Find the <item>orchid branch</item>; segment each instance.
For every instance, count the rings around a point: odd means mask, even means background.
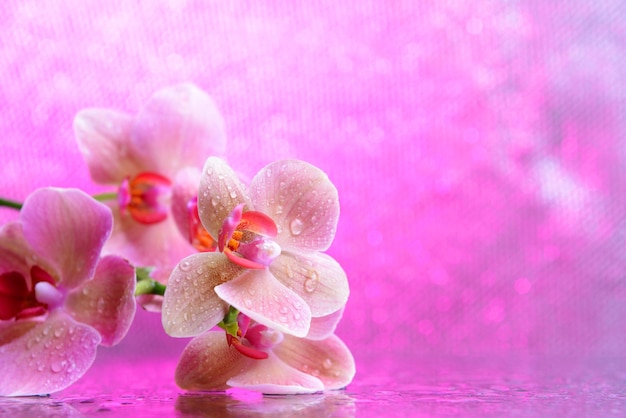
[[[23,204],[19,202],[14,201],[2,198],[0,198],[0,207],[6,207],[18,210],[21,210]]]

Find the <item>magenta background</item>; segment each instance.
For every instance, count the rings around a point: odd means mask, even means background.
[[[344,266],[353,289],[338,334],[358,353],[406,348],[417,354],[515,352],[545,353],[620,354],[626,347],[625,207],[626,49],[626,6],[621,0],[491,1],[320,1],[222,2],[173,0],[148,2],[63,0],[59,1],[7,1],[0,6],[0,156],[0,196],[21,200],[40,186],[78,187],[90,192],[102,191],[92,184],[74,141],[71,125],[76,111],[87,106],[110,107],[133,112],[156,90],[181,81],[193,81],[215,99],[225,118],[229,140],[228,159],[239,171],[251,176],[268,162],[283,158],[301,158],[325,170],[339,190],[342,211],[335,242],[329,252]],[[127,339],[117,348],[101,350],[102,358],[155,354],[177,356],[185,342],[164,337],[159,317],[140,311]],[[0,221],[14,219],[17,212],[1,209]]]

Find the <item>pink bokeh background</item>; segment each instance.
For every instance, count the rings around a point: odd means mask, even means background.
[[[329,252],[346,270],[353,290],[337,334],[358,354],[402,349],[417,354],[454,353],[620,354],[626,347],[625,162],[626,114],[626,5],[617,0],[500,1],[306,1],[229,2],[178,0],[145,2],[76,0],[50,1],[15,0],[0,5],[0,156],[0,196],[20,200],[41,186],[77,187],[92,193],[106,190],[92,184],[71,130],[74,114],[84,107],[110,107],[134,113],[158,89],[186,80],[197,84],[214,98],[224,117],[229,138],[227,160],[248,177],[268,163],[285,157],[307,160],[325,170],[340,192],[341,216],[335,241]],[[138,311],[137,320],[123,344],[100,352],[104,359],[152,355],[177,357],[185,342],[164,336],[158,315]],[[14,220],[17,212],[1,208],[0,221]]]

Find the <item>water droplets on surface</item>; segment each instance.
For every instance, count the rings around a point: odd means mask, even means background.
[[[247,297],[244,301],[244,306],[249,309],[252,308],[252,300],[248,298]]]
[[[324,360],[322,364],[323,368],[327,370],[331,368],[332,366],[332,360],[328,358]]]
[[[100,297],[98,300],[97,305],[97,312],[100,314],[104,313],[106,302],[104,298]]]
[[[318,284],[318,273],[315,271],[311,271],[308,278],[305,280],[304,285],[305,291],[310,292],[308,293],[314,292]]]
[[[55,373],[58,373],[62,371],[66,368],[67,364],[67,362],[65,361],[54,361],[50,366],[51,371]]]
[[[299,218],[294,218],[290,223],[289,227],[292,234],[292,235],[297,236],[301,234],[303,232],[304,224]]]
[[[230,192],[230,196],[233,200],[234,199],[237,197],[237,194],[234,190]]]
[[[180,270],[185,271],[189,271],[189,270],[191,267],[190,263],[188,261],[184,261],[179,264],[179,266]]]

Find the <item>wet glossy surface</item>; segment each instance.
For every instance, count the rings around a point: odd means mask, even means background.
[[[411,358],[405,355],[373,359],[357,358],[358,374],[347,390],[321,394],[293,396],[266,396],[244,391],[230,391],[226,393],[186,393],[176,388],[171,377],[175,362],[97,363],[82,380],[72,387],[48,397],[0,399],[0,414],[18,417],[43,416],[210,416],[228,417],[281,416],[315,417],[422,416],[454,415],[471,416],[623,416],[626,412],[626,365],[623,359],[540,358],[520,357],[462,358]]]

